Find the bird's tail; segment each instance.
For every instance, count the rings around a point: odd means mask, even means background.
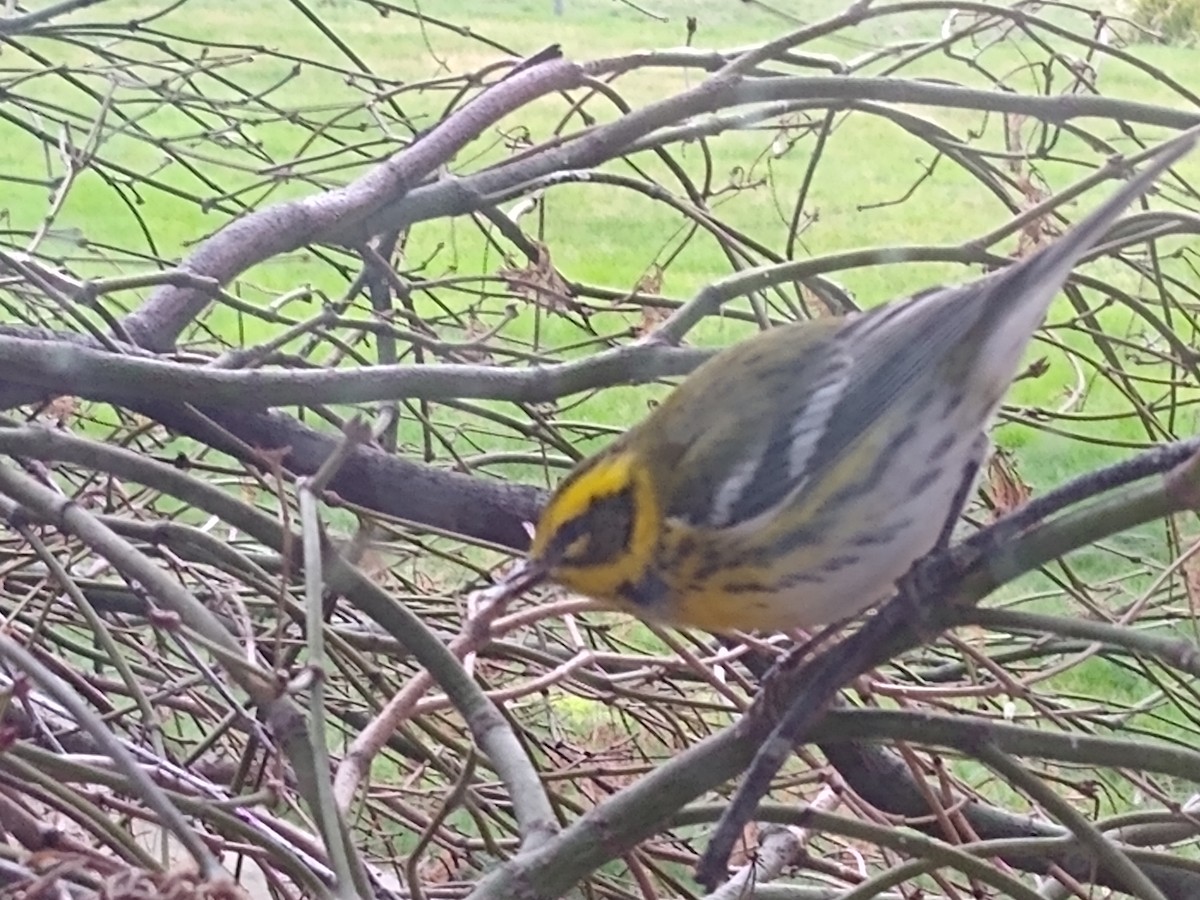
[[[1051,303],[1079,260],[1104,237],[1127,206],[1146,192],[1165,171],[1194,148],[1199,130],[1192,129],[1161,146],[1140,170],[1102,203],[1051,244],[994,276],[993,288],[978,295],[993,308],[982,310],[979,325],[989,337],[982,343],[978,364],[985,369],[991,362],[1005,370],[996,372],[996,380],[1006,386],[1014,373],[1007,371],[1010,361],[1020,358],[1029,339],[1042,322]],[[998,317],[990,326],[986,320]]]

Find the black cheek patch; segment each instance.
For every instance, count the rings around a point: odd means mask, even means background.
[[[627,552],[632,538],[635,510],[632,490],[628,487],[613,494],[594,499],[585,511],[561,527],[554,542],[559,548],[564,563],[574,566],[598,565],[612,561]],[[588,539],[579,553],[568,553],[567,548],[584,534]]]
[[[566,559],[568,554],[568,548],[584,535],[586,528],[585,516],[578,516],[563,523],[553,534],[548,550],[547,555],[555,559]]]
[[[649,607],[658,605],[665,601],[669,593],[669,586],[654,569],[649,569],[636,581],[625,581],[617,589],[618,594],[629,603],[641,607]]]

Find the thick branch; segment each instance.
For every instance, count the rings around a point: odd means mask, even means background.
[[[258,263],[317,241],[355,246],[376,233],[365,225],[381,207],[395,202],[505,115],[546,94],[578,85],[583,78],[581,69],[570,61],[555,59],[506,78],[441,122],[410,146],[347,185],[322,194],[261,209],[230,224],[201,244],[180,266],[182,270],[215,279],[221,285]],[[210,292],[186,287],[165,286],[158,289],[142,307],[124,320],[125,330],[139,346],[166,351],[209,302]]]
[[[269,370],[242,370],[190,365],[142,356],[120,355],[79,344],[63,345],[56,341],[0,337],[0,356],[5,362],[3,376],[14,382],[36,387],[45,395],[70,394],[89,399],[131,404],[150,402],[191,402],[228,408],[262,408],[418,398],[427,400],[488,399],[527,403],[545,402],[600,387],[646,383],[657,379],[687,374],[714,352],[646,344],[620,347],[573,362],[552,364],[517,370],[485,365],[396,365],[349,369]]]

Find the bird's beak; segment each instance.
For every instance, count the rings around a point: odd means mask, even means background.
[[[549,571],[542,562],[526,559],[520,561],[493,585],[479,592],[479,601],[494,603],[505,603],[517,597],[546,580]]]
[[[548,569],[542,562],[529,559],[520,560],[502,579],[500,583],[508,587],[508,596],[515,597],[529,590],[544,581],[548,575]]]

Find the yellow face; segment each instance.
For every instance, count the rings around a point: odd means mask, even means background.
[[[587,461],[561,484],[544,509],[530,549],[530,561],[545,568],[550,579],[585,596],[622,605],[622,587],[637,582],[653,561],[662,514],[646,470],[632,466],[629,453],[616,449]]]

